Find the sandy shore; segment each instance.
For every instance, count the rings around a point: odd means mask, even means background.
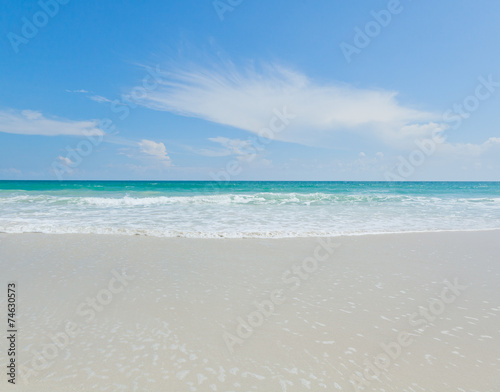
[[[0,234],[0,263],[2,292],[6,293],[7,282],[17,282],[18,316],[18,391],[173,391],[279,391],[435,391],[500,392],[500,231],[485,231],[340,237],[331,239],[226,239],[216,240],[86,235]],[[8,341],[2,338],[0,359],[5,363]],[[7,376],[2,376],[0,390],[7,390]],[[6,309],[6,294],[0,297],[0,309]]]

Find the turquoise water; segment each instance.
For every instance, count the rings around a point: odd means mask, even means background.
[[[368,182],[230,182],[90,181],[0,181],[0,231],[10,233],[36,232],[55,233],[138,234],[171,237],[287,237],[419,231],[462,230],[476,230],[500,228],[500,182],[410,182],[406,183]]]

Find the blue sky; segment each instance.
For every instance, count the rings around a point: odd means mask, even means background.
[[[498,125],[500,97],[499,2],[493,0],[465,1],[396,0],[351,2],[336,0],[278,0],[267,2],[244,0],[123,1],[23,0],[0,4],[0,67],[0,179],[88,179],[303,180],[500,180],[500,134]]]

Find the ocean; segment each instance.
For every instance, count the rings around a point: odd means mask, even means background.
[[[0,233],[78,233],[142,235],[165,237],[218,238],[234,238],[303,237],[457,230],[500,229],[500,182],[248,182],[138,181],[0,181]]]

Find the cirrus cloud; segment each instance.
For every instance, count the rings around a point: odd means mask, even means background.
[[[341,131],[372,134],[387,144],[398,144],[413,137],[429,135],[436,127],[443,127],[436,122],[441,117],[436,114],[402,105],[397,99],[397,92],[378,89],[364,89],[345,84],[318,84],[299,72],[275,65],[265,65],[260,72],[253,67],[241,70],[231,63],[227,61],[223,67],[204,68],[197,66],[172,69],[168,72],[163,72],[157,88],[147,94],[140,104],[154,110],[166,111],[189,117],[194,117],[256,133],[268,125],[274,111],[284,108],[295,115],[294,120],[281,132],[274,134],[273,139],[309,145],[318,145],[330,134]]]
[[[104,132],[98,128],[98,120],[77,121],[55,118],[46,118],[41,112],[29,110],[0,110],[0,132],[15,134],[30,135],[53,136],[63,135],[78,136],[87,136],[104,135]]]

